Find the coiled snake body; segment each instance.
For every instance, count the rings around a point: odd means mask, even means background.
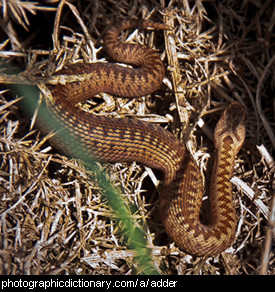
[[[217,151],[210,192],[211,219],[209,225],[203,225],[200,220],[200,213],[203,190],[202,178],[198,166],[186,149],[172,134],[159,126],[134,119],[120,118],[116,119],[87,113],[75,107],[75,103],[86,99],[97,93],[104,92],[120,96],[133,97],[149,94],[159,88],[164,76],[164,67],[157,53],[147,47],[135,44],[124,44],[118,41],[118,35],[124,29],[136,27],[166,29],[166,25],[153,23],[149,21],[124,20],[108,29],[105,36],[105,49],[114,60],[135,65],[132,69],[109,63],[101,63],[74,65],[62,70],[62,74],[90,74],[91,78],[83,82],[77,82],[64,85],[57,85],[51,88],[53,98],[47,101],[48,108],[59,118],[60,122],[76,135],[85,145],[90,153],[99,160],[111,162],[134,161],[162,171],[164,175],[160,199],[161,218],[167,232],[180,248],[189,253],[200,256],[218,254],[230,245],[234,239],[236,224],[236,214],[232,196],[232,187],[229,180],[232,175],[235,157],[243,142],[245,134],[245,130],[243,125],[244,115],[239,105],[233,104],[224,112],[216,127],[215,134],[215,144]],[[66,143],[53,139],[54,146],[70,155],[70,147]]]

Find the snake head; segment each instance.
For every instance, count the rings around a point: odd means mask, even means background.
[[[216,149],[217,149],[224,139],[228,137],[232,139],[234,147],[236,152],[235,155],[239,151],[244,141],[245,137],[245,128],[244,121],[245,115],[243,107],[239,103],[235,102],[227,107],[223,113],[219,121],[216,126],[214,134],[214,141]]]

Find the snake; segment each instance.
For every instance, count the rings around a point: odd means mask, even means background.
[[[222,114],[215,128],[214,135],[215,157],[209,193],[210,209],[210,218],[208,223],[202,222],[201,217],[202,198],[204,194],[203,178],[197,163],[184,144],[169,131],[158,125],[135,118],[118,118],[88,113],[75,105],[99,93],[106,93],[116,96],[133,98],[151,94],[161,86],[165,73],[165,67],[158,54],[155,50],[143,45],[123,42],[119,39],[121,32],[127,29],[156,29],[165,30],[169,28],[165,25],[148,20],[128,19],[122,19],[111,25],[105,32],[104,43],[105,50],[112,59],[118,62],[129,64],[127,67],[113,62],[98,62],[87,64],[82,63],[70,64],[55,74],[89,76],[89,78],[69,83],[50,85],[51,98],[46,98],[46,104],[50,112],[58,119],[60,124],[74,134],[92,156],[100,162],[136,162],[161,171],[163,175],[159,198],[160,216],[166,232],[179,248],[189,254],[197,256],[211,256],[218,255],[232,244],[235,238],[237,219],[230,180],[233,174],[235,158],[241,147],[245,138],[244,111],[238,102],[234,102],[228,106]],[[54,136],[51,141],[56,149],[70,155],[71,145],[69,139],[59,139]]]

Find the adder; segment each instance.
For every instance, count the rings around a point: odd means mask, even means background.
[[[121,43],[118,39],[119,34],[124,30],[130,28],[140,28],[167,29],[166,25],[144,20],[123,20],[110,27],[106,32],[104,44],[106,51],[114,60],[132,65],[132,69],[112,63],[75,64],[61,70],[58,74],[68,74],[89,75],[89,79],[84,81],[58,85],[50,87],[52,98],[48,98],[46,102],[49,109],[59,120],[61,124],[74,134],[85,146],[90,154],[100,161],[117,162],[130,162],[135,161],[163,172],[163,184],[160,193],[160,211],[163,224],[167,233],[179,247],[188,253],[199,256],[212,256],[220,253],[234,242],[237,221],[230,180],[233,172],[235,158],[243,143],[245,137],[244,112],[239,104],[233,103],[225,110],[215,128],[214,139],[216,155],[211,181],[210,198],[210,212],[211,216],[209,224],[205,225],[200,221],[200,212],[204,190],[202,177],[198,166],[184,145],[171,133],[159,126],[136,119],[120,118],[114,118],[86,113],[74,105],[79,102],[87,99],[98,93],[105,92],[116,96],[131,97],[137,97],[152,93],[160,87],[165,73],[165,68],[159,56],[154,50],[142,45]],[[52,138],[52,142],[56,148],[70,155],[71,142],[64,139]]]

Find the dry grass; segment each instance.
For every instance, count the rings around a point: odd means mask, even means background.
[[[103,31],[116,18],[129,16],[167,22],[174,29],[165,33],[137,31],[123,35],[122,40],[142,43],[157,48],[167,67],[165,84],[156,94],[135,100],[115,99],[105,94],[84,104],[84,109],[105,114],[134,116],[163,125],[185,142],[203,170],[207,169],[207,163],[212,147],[211,139],[214,126],[223,108],[234,100],[244,105],[247,111],[246,119],[247,137],[236,163],[234,183],[235,198],[239,220],[236,240],[233,246],[215,258],[194,258],[179,250],[166,236],[158,216],[158,196],[154,186],[156,179],[151,170],[135,163],[100,166],[108,173],[113,184],[123,190],[125,203],[133,212],[137,223],[144,228],[149,246],[152,250],[152,261],[157,270],[164,274],[238,274],[275,273],[274,252],[269,244],[274,236],[274,220],[269,219],[272,197],[274,193],[274,161],[271,154],[275,147],[274,132],[275,40],[274,36],[275,8],[272,0],[222,1],[163,1],[152,0],[92,1],[55,1],[51,4],[38,6],[33,2],[3,1],[0,5],[2,10],[0,55],[2,68],[13,64],[23,65],[26,70],[19,78],[36,83],[67,62],[89,62],[106,59],[101,47]],[[66,158],[56,153],[38,131],[29,129],[30,120],[22,115],[6,86],[1,85],[0,150],[0,225],[1,229],[0,274],[135,274],[139,265],[133,252],[121,237],[115,217],[103,198],[102,191],[87,173],[79,161]],[[1,74],[1,83],[8,83],[8,77]]]

